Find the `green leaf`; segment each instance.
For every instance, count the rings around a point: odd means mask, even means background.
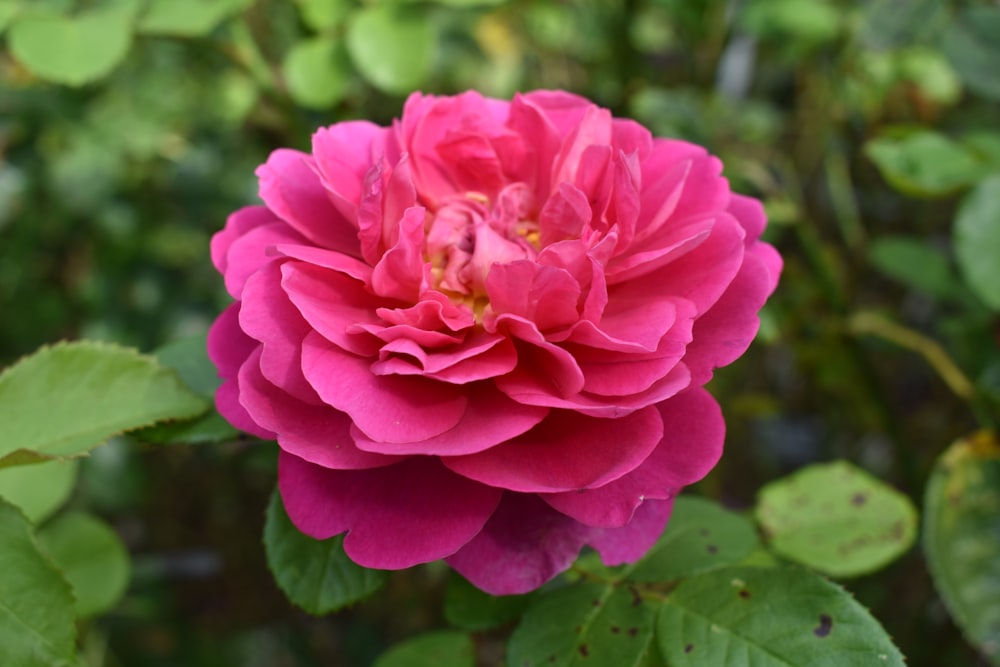
[[[393,647],[381,655],[374,663],[372,667],[440,667],[444,665],[451,667],[475,667],[475,648],[471,637],[465,633],[452,631],[438,631],[417,636]]]
[[[840,30],[841,14],[838,9],[827,2],[814,0],[753,0],[746,5],[741,16],[741,25],[753,35],[766,38],[791,38],[803,44],[818,44],[835,39]]]
[[[881,137],[868,142],[865,147],[866,153],[879,169],[882,175],[891,185],[905,194],[926,197],[941,197],[970,186],[980,179],[988,170],[978,157],[961,144],[935,132],[920,130],[900,137]]]
[[[963,200],[954,223],[953,234],[956,257],[964,278],[971,289],[994,311],[1000,311],[1000,174],[984,179]]]
[[[1000,534],[1000,444],[995,433],[983,431],[952,445],[937,461],[927,486],[925,496],[923,545],[935,586],[957,623],[969,640],[988,656],[992,665],[1000,665]]]
[[[109,7],[90,10],[71,17],[57,14],[26,14],[10,25],[8,37],[11,52],[26,68],[41,78],[52,82],[78,86],[104,77],[123,61],[131,45],[132,38],[131,13],[130,8]]]
[[[195,37],[207,35],[225,19],[244,10],[253,4],[253,0],[149,0],[148,8],[137,26],[139,32],[148,34],[184,37]]]
[[[345,93],[352,74],[349,62],[338,40],[326,37],[321,37],[297,42],[286,56],[282,65],[282,71],[292,97],[295,102],[303,107],[320,110],[329,108],[341,100]]]
[[[713,571],[682,581],[663,603],[657,625],[657,639],[667,663],[674,667],[842,667],[850,665],[904,666],[903,657],[876,620],[842,588],[809,571],[793,567],[773,568],[732,567]]]
[[[759,544],[755,528],[750,521],[732,512],[722,509],[717,503],[701,498],[682,496],[677,498],[665,532],[644,557],[624,571],[627,579],[640,582],[666,582],[739,562],[750,554]]]
[[[18,13],[20,8],[18,0],[0,0],[0,34],[2,34],[6,29]]]
[[[756,512],[758,520],[774,551],[790,559],[834,576],[846,577],[864,574],[881,568],[909,549],[916,537],[917,513],[909,499],[864,471],[844,461],[811,465],[763,487],[759,493]]]
[[[0,468],[0,496],[19,507],[33,523],[40,523],[65,503],[69,498],[76,483],[79,464],[77,460],[45,462],[31,465]]]
[[[868,47],[874,49],[886,49],[903,46],[933,35],[949,17],[944,2],[940,0],[871,0],[856,6],[861,11],[858,22],[860,39]]]
[[[0,645],[3,649],[4,664],[20,667],[52,667],[71,665],[74,658],[76,633],[71,589],[47,556],[42,553],[34,539],[31,525],[16,507],[0,500]]]
[[[945,254],[934,247],[926,241],[913,237],[894,236],[874,240],[869,249],[869,258],[874,267],[884,274],[908,287],[941,299],[945,299],[955,294],[959,287]]]
[[[358,71],[373,85],[387,93],[404,94],[424,85],[432,67],[437,40],[434,28],[424,12],[385,5],[364,8],[355,14],[349,26],[346,37],[347,49]]]
[[[383,585],[388,575],[383,571],[364,568],[352,562],[343,550],[343,536],[336,536],[326,540],[317,540],[303,534],[290,522],[276,490],[267,509],[264,533],[264,542],[268,563],[278,585],[292,602],[311,614],[326,614],[368,597]]]
[[[133,350],[112,345],[83,341],[46,347],[23,359],[0,374],[0,419],[5,426],[4,438],[0,442],[0,467],[49,459],[81,455],[116,434],[167,419],[189,418],[204,412],[208,406],[205,401],[186,389],[173,372],[160,366],[155,359],[139,354]]]
[[[478,631],[494,629],[514,620],[520,616],[533,599],[533,595],[494,596],[483,592],[457,574],[450,578],[445,594],[444,607],[444,618],[452,625],[463,630]]]
[[[187,387],[210,403],[214,402],[214,394],[221,382],[215,366],[207,354],[206,333],[168,343],[152,353],[163,365],[174,370]],[[238,437],[241,433],[211,408],[207,413],[192,420],[162,423],[137,432],[134,436],[145,442],[162,443],[198,443],[227,441]]]
[[[496,6],[507,3],[509,0],[430,0],[436,4],[456,8],[468,8],[473,7]],[[422,0],[409,0],[414,2],[418,2]]]
[[[511,667],[534,666],[557,667],[595,665],[613,665],[617,667],[644,667],[657,660],[653,635],[657,604],[641,595],[637,588],[591,583],[580,583],[540,596],[528,610],[512,635],[508,647],[508,663]]]
[[[75,594],[77,616],[88,617],[112,609],[124,594],[130,578],[130,562],[126,548],[115,531],[103,521],[86,513],[75,512],[61,515],[38,530],[37,539],[66,577]]]
[[[1000,33],[1000,8],[984,6],[964,8],[950,24],[944,40],[944,51],[963,80],[975,92],[995,100],[1000,100],[1000,77],[996,76],[1000,68],[1000,41],[996,38]]]
[[[303,23],[316,32],[324,32],[337,28],[351,12],[353,4],[350,0],[296,0]]]

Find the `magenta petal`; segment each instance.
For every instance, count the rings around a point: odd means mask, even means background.
[[[235,302],[225,309],[210,327],[207,338],[207,351],[209,357],[215,365],[221,378],[232,379],[236,378],[240,367],[257,346],[257,342],[245,334],[240,327],[239,321],[241,306],[240,302]]]
[[[240,402],[258,424],[277,435],[277,440],[283,449],[305,460],[327,468],[342,469],[364,469],[388,465],[399,461],[399,457],[384,456],[363,451],[356,447],[350,435],[351,420],[348,416],[326,405],[317,406],[304,403],[290,396],[264,378],[257,364],[249,361],[259,361],[259,350],[242,367],[239,378]]]
[[[287,513],[299,530],[317,539],[324,539],[348,531],[343,544],[348,556],[362,566],[383,569],[401,569],[452,555],[480,533],[497,506],[502,492],[462,478],[450,472],[433,458],[412,458],[390,466],[367,470],[341,471],[316,466],[283,451],[279,459],[279,487]]]
[[[314,159],[310,155],[289,149],[279,149],[272,152],[266,163],[256,170],[260,183],[260,196],[267,206],[298,232],[319,246],[360,257],[360,246],[356,227],[342,216],[333,205],[319,178],[313,170]]]
[[[374,292],[380,296],[410,302],[415,301],[426,286],[423,280],[425,261],[422,254],[424,238],[424,228],[425,210],[421,207],[415,206],[406,210],[398,224],[398,237],[394,246],[389,248],[374,267],[371,284]]]
[[[357,207],[361,199],[361,189],[365,174],[371,165],[380,159],[384,151],[385,137],[387,130],[367,121],[346,121],[317,131],[312,137],[312,151],[315,158],[314,165],[321,177],[323,185],[330,194],[332,202],[345,220],[355,221],[357,217]]]
[[[236,380],[227,380],[216,390],[215,399],[216,408],[220,415],[224,418],[235,428],[265,440],[271,440],[275,439],[275,434],[263,428],[256,424],[244,407],[240,403],[240,395],[241,391]]]
[[[520,492],[546,492],[578,490],[602,486],[639,467],[651,453],[663,435],[663,423],[656,409],[649,407],[618,419],[591,418],[568,411],[555,411],[531,431],[477,454],[443,459],[446,466],[460,474],[489,485]]]
[[[553,510],[533,495],[505,493],[498,507],[481,532],[454,554],[446,559],[451,566],[478,588],[493,595],[509,595],[526,593],[536,589],[570,567],[593,530]]]
[[[247,232],[231,244],[227,253],[226,270],[224,274],[225,286],[230,295],[238,299],[242,298],[242,292],[249,277],[265,265],[273,261],[274,257],[269,254],[269,250],[277,245],[285,243],[299,243],[304,239],[284,222],[276,221],[272,223],[261,225]]]
[[[487,383],[478,383],[469,390],[469,405],[458,424],[453,428],[441,434],[418,442],[395,444],[375,441],[356,428],[352,429],[352,435],[359,448],[366,451],[390,454],[415,454],[445,456],[471,454],[488,449],[526,432],[542,421],[549,412],[547,408],[523,405],[511,400]]]
[[[648,501],[638,508],[629,524],[618,528],[596,529],[586,542],[596,549],[605,565],[612,566],[634,562],[643,557],[659,538],[665,528],[673,507],[673,498],[665,500],[656,500]]]
[[[721,456],[725,431],[724,421],[717,403],[707,391],[699,387],[684,392],[656,406],[659,410],[665,429],[664,437],[645,461],[633,471],[599,488],[578,492],[547,494],[542,496],[552,507],[577,520],[592,526],[619,527],[631,521],[635,512],[645,501],[670,499],[684,487],[699,480],[713,468]]]
[[[324,401],[341,411],[348,413],[358,428],[376,441],[401,443],[418,442],[441,434],[456,426],[462,418],[468,404],[466,392],[459,386],[408,376],[377,376],[370,371],[370,361],[346,352],[313,332],[306,337],[303,346],[303,368],[306,378]]]
[[[230,215],[227,220],[224,228],[211,237],[210,252],[213,264],[220,273],[225,275],[228,262],[227,255],[230,247],[235,241],[255,227],[279,221],[278,217],[264,206],[249,206],[240,209]]]

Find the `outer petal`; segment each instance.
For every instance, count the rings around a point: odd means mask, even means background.
[[[459,474],[489,485],[520,492],[574,491],[602,486],[637,468],[645,461],[662,437],[664,427],[656,408],[649,407],[618,419],[597,419],[566,411],[554,411],[542,423],[523,435],[476,454],[445,458],[444,464]]]
[[[210,251],[213,264],[220,274],[225,274],[228,262],[227,255],[230,247],[234,242],[252,229],[258,226],[275,222],[280,220],[276,215],[264,206],[249,206],[240,209],[230,215],[227,220],[224,228],[215,234],[211,241]]]
[[[634,516],[628,525],[618,528],[596,529],[587,542],[598,551],[605,565],[613,566],[637,561],[650,549],[662,533],[672,512],[673,498],[666,500],[656,500],[648,501],[638,508]]]
[[[699,387],[684,392],[658,405],[664,426],[664,436],[650,456],[635,470],[599,488],[576,492],[541,495],[552,507],[581,522],[593,526],[616,527],[629,523],[637,509],[650,500],[669,500],[683,487],[699,480],[712,469],[721,456],[725,430],[725,425],[719,406],[707,391]]]
[[[569,567],[593,530],[553,510],[534,495],[505,493],[499,506],[482,531],[446,561],[478,588],[493,595],[509,595],[526,593],[536,589]]]
[[[502,492],[472,482],[450,472],[433,458],[415,457],[388,467],[366,470],[340,471],[316,466],[283,451],[279,459],[279,488],[290,519],[301,531],[318,539],[325,539],[348,530],[343,546],[352,560],[366,567],[385,569],[401,569],[449,556],[464,546],[480,532],[496,508]]]

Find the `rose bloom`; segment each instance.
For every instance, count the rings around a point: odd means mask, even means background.
[[[608,566],[638,560],[663,532],[677,491],[707,474],[720,457],[725,429],[719,406],[703,388],[715,369],[742,355],[758,330],[758,310],[775,287],[782,263],[774,248],[758,240],[766,222],[760,202],[731,192],[720,161],[692,143],[652,137],[646,129],[565,91],[536,91],[502,102],[471,92],[449,98],[413,94],[391,128],[362,121],[341,122],[314,134],[311,153],[277,149],[257,171],[263,205],[240,209],[211,241],[212,259],[235,301],[211,328],[207,347],[225,382],[217,392],[217,408],[235,427],[280,444],[278,486],[289,517],[301,531],[320,540],[346,532],[343,549],[360,566],[398,570],[442,558],[474,584],[491,594],[527,593],[568,568],[584,545],[594,547]]]

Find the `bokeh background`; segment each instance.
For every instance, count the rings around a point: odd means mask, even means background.
[[[933,461],[953,440],[996,418],[1000,394],[1000,277],[956,230],[1000,223],[1000,4],[967,0],[425,0],[0,0],[0,148],[0,367],[56,339],[113,340],[148,351],[185,336],[202,334],[229,300],[208,258],[209,239],[233,209],[256,201],[255,169],[277,146],[307,149],[313,129],[352,117],[390,123],[410,90],[447,94],[473,88],[497,98],[536,88],[568,89],[646,125],[656,134],[698,142],[723,159],[734,190],[763,198],[771,221],[766,237],[786,258],[783,282],[763,313],[760,338],[740,362],[719,372],[712,385],[728,419],[727,453],[720,467],[694,490],[738,509],[750,507],[760,485],[810,462],[847,457],[898,487],[918,503]],[[117,527],[133,557],[133,580],[121,605],[83,627],[83,644],[91,666],[366,666],[392,642],[443,624],[440,606],[448,570],[435,564],[395,575],[382,593],[354,608],[317,620],[287,603],[266,570],[261,540],[264,508],[274,484],[275,446],[247,440],[217,445],[165,446],[119,437],[87,458],[73,503],[99,513]],[[923,557],[917,547],[886,571],[845,583],[884,625],[915,667],[985,665],[964,642],[931,585]],[[91,21],[63,43],[18,28],[25,11]],[[503,632],[479,638],[483,664],[501,664]]]

